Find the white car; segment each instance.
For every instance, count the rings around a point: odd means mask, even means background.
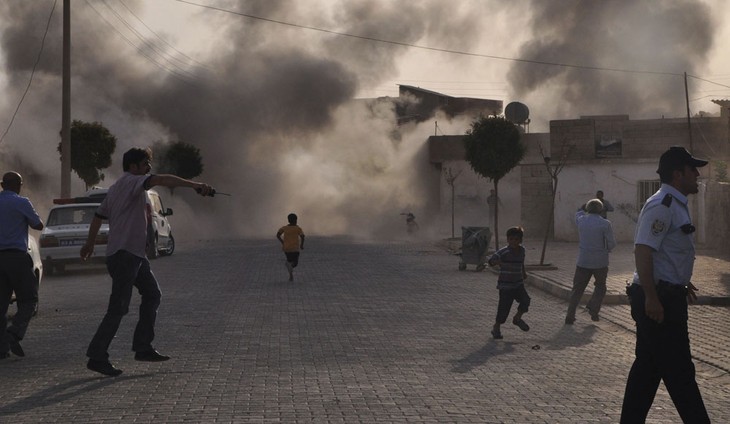
[[[148,240],[148,245],[147,254],[148,258],[155,258],[159,256],[171,255],[174,251],[175,247],[175,241],[169,221],[167,217],[173,215],[172,208],[164,208],[160,195],[157,191],[151,189],[147,191],[147,205],[150,216],[150,221],[147,232]],[[86,192],[86,198],[101,202],[107,194],[108,189],[102,188],[94,188]]]
[[[81,264],[80,249],[85,243],[88,236],[90,224],[100,203],[90,203],[90,199],[81,199],[86,203],[77,203],[57,204],[51,208],[40,237],[40,254],[46,273],[52,275],[55,271],[63,272],[67,264]],[[90,261],[105,262],[105,250],[108,238],[108,223],[103,221],[96,238],[96,247]]]

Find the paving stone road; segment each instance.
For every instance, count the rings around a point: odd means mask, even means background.
[[[162,284],[163,296],[157,328],[156,348],[174,358],[166,363],[136,363],[130,350],[139,299],[137,294],[111,349],[112,359],[125,373],[110,379],[85,370],[85,348],[105,310],[110,281],[102,267],[76,269],[43,280],[40,315],[34,319],[23,343],[27,357],[0,360],[0,422],[17,423],[394,423],[563,423],[618,422],[626,377],[633,358],[634,337],[627,307],[619,303],[606,305],[597,324],[581,316],[574,326],[563,326],[566,303],[557,292],[551,294],[536,288],[544,281],[572,277],[576,245],[551,248],[548,257],[559,270],[532,272],[532,308],[525,318],[532,328],[527,333],[510,324],[503,326],[504,340],[494,341],[489,335],[497,304],[495,276],[489,272],[458,271],[458,260],[440,242],[364,242],[342,237],[309,237],[293,282],[289,282],[277,240],[180,241],[174,255],[153,261],[153,270]],[[730,423],[730,383],[727,335],[730,312],[727,306],[698,305],[690,309],[691,338],[698,371],[698,380],[713,423]],[[681,422],[662,385],[647,423]]]

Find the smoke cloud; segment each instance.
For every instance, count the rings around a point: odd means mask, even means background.
[[[121,175],[121,154],[131,146],[149,146],[158,140],[187,142],[201,149],[205,171],[198,179],[234,196],[203,199],[184,189],[162,197],[175,211],[172,224],[189,238],[221,235],[272,236],[290,212],[296,212],[308,233],[370,235],[404,233],[405,223],[400,212],[414,211],[421,222],[427,197],[425,139],[433,133],[433,122],[399,128],[392,103],[355,101],[358,90],[398,78],[399,59],[411,52],[407,46],[341,36],[200,8],[170,1],[170,14],[188,7],[188,24],[204,28],[193,41],[158,30],[159,39],[141,27],[135,16],[144,16],[145,8],[159,7],[158,2],[92,0],[72,3],[72,119],[102,122],[119,140],[105,186]],[[706,61],[715,27],[709,7],[702,2],[683,0],[673,2],[627,1],[586,2],[574,0],[508,4],[478,0],[401,2],[378,0],[352,2],[259,0],[215,2],[215,6],[245,14],[366,37],[464,51],[492,52],[493,45],[512,45],[517,38],[526,40],[515,57],[598,67],[693,72]],[[608,72],[514,62],[507,75],[516,99],[527,102],[533,113],[551,120],[589,114],[628,113],[637,118],[683,111],[683,83],[676,77]],[[0,162],[5,169],[18,169],[26,178],[25,192],[43,212],[60,190],[60,162],[55,148],[60,140],[62,23],[60,1],[52,18],[48,37],[29,92],[8,136],[0,146]],[[0,82],[6,86],[0,104],[0,122],[4,127],[24,90],[34,65],[53,0],[0,2]],[[435,53],[431,62],[455,62],[465,69],[500,65],[482,59]],[[469,122],[451,122],[439,116],[439,128],[447,134],[463,133]],[[500,22],[520,16],[529,16],[530,26]],[[81,194],[84,184],[74,176],[73,194]],[[511,28],[514,33],[508,41],[495,28]],[[128,27],[138,28],[142,41]]]
[[[191,236],[239,235],[272,236],[291,211],[299,214],[301,223],[310,233],[371,235],[405,230],[405,220],[398,214],[409,209],[419,214],[427,199],[422,174],[428,166],[424,144],[433,124],[398,129],[392,102],[371,104],[353,100],[361,83],[375,83],[396,76],[396,60],[407,47],[324,34],[201,8],[194,18],[207,22],[212,36],[192,61],[147,34],[144,44],[122,25],[119,17],[134,24],[130,11],[142,12],[146,2],[126,0],[122,2],[93,1],[72,3],[72,119],[101,122],[118,137],[118,147],[105,186],[121,175],[121,154],[132,145],[147,146],[158,140],[179,140],[199,146],[204,162],[204,173],[198,178],[233,196],[201,199],[183,189],[162,197],[176,211],[172,222]],[[263,0],[247,2],[219,2],[217,6],[243,13],[366,36],[409,43],[423,39],[427,33],[452,34],[477,26],[478,18],[465,10],[449,14],[439,1],[418,2],[369,1],[324,8],[322,4]],[[59,191],[60,164],[56,150],[60,133],[61,11],[60,3],[53,17],[44,52],[35,74],[32,90],[10,134],[0,148],[4,168],[16,166],[13,157],[24,157],[21,172],[39,176],[25,187],[37,195],[32,200],[44,210]],[[3,117],[28,80],[53,1],[3,2],[0,6],[3,25],[1,45],[8,88]],[[81,194],[84,184],[75,180],[72,194]],[[459,37],[450,37],[444,45],[455,45]]]
[[[588,67],[662,72],[680,74],[697,72],[707,61],[717,24],[714,20],[710,7],[704,2],[687,0],[667,2],[621,0],[590,2],[575,0],[549,2],[534,0],[530,4],[532,38],[521,46],[518,57],[533,61],[579,65]],[[685,109],[684,83],[681,76],[603,71],[527,63],[514,63],[507,76],[518,98],[531,95],[532,110],[546,108],[551,119],[569,119],[584,115],[611,114],[629,114],[633,118],[653,118],[665,115],[680,116]]]

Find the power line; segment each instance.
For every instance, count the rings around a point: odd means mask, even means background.
[[[179,50],[174,46],[167,41],[151,28],[136,14],[127,6],[123,0],[118,1],[124,8],[128,10],[130,14],[136,18],[140,23],[156,37],[160,40],[166,45],[181,55],[197,65],[208,69],[208,67],[204,64],[187,55],[183,52]]]
[[[86,2],[92,9],[96,13],[116,32],[132,47],[137,50],[137,52],[162,69],[168,72],[172,75],[186,82],[190,82],[195,78],[188,75],[181,74],[159,62],[149,55],[144,52],[140,47],[136,45],[126,36],[120,31],[101,13],[94,6],[89,0],[86,0]]]
[[[41,41],[41,45],[35,62],[33,66],[29,81],[23,94],[16,108],[6,129],[3,134],[0,138],[0,145],[8,133],[31,86],[35,72],[41,58],[46,38],[50,27],[51,19],[55,10],[56,6],[57,0],[54,1],[46,26],[44,34]]]
[[[298,28],[335,35],[376,42],[420,49],[467,56],[543,65],[579,69],[615,72],[641,74],[663,75],[668,76],[683,76],[683,73],[660,71],[638,70],[581,65],[553,62],[508,57],[453,50],[433,47],[403,42],[353,34],[293,23],[247,14],[213,6],[200,4],[185,0],[176,0],[176,1],[194,6],[236,15],[252,19]]]

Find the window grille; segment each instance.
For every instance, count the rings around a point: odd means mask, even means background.
[[[661,183],[659,180],[641,180],[637,182],[637,201],[636,205],[638,210],[641,210],[646,200],[659,190]]]

